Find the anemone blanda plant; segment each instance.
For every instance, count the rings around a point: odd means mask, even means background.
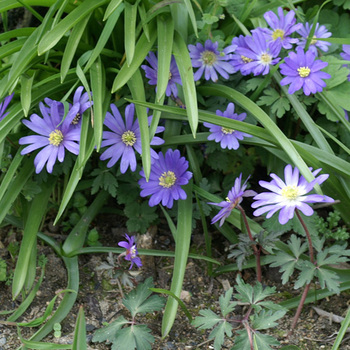
[[[165,93],[168,97],[172,95],[176,98],[178,94],[177,84],[182,85],[182,83],[180,75],[174,56],[171,57],[169,76],[168,84],[166,88],[166,92]],[[141,65],[141,67],[145,72],[145,76],[149,79],[148,84],[153,85],[157,85],[158,71],[158,59],[154,52],[150,52],[146,59],[150,66],[146,65]]]
[[[280,83],[282,86],[290,84],[288,90],[289,94],[293,94],[302,88],[305,95],[315,94],[322,91],[327,84],[323,79],[328,79],[332,77],[327,73],[320,70],[324,68],[329,64],[320,60],[316,60],[316,55],[313,51],[309,50],[305,52],[302,47],[297,47],[296,52],[289,52],[289,57],[285,57],[285,62],[280,65],[280,73],[285,76]]]
[[[326,41],[316,39],[321,38],[329,38],[333,33],[329,32],[325,26],[318,23],[316,25],[312,40],[310,41],[308,49],[312,51],[317,57],[317,53],[318,55],[317,49],[327,52],[331,43]],[[301,37],[297,44],[301,47],[305,49],[307,42],[313,27],[313,23],[311,25],[307,22],[298,29],[297,33],[301,35]]]
[[[238,46],[236,49],[236,53],[240,55],[245,64],[241,65],[240,70],[243,76],[245,75],[253,73],[254,76],[260,75],[264,75],[268,74],[270,70],[270,66],[277,64],[280,59],[278,56],[281,48],[277,45],[273,45],[273,41],[269,43],[266,39],[266,34],[259,28],[251,32],[253,34],[250,36],[245,36],[245,46]]]
[[[42,102],[39,106],[43,118],[36,114],[31,114],[30,120],[24,119],[23,124],[39,135],[33,135],[25,136],[19,139],[19,145],[29,145],[22,150],[20,154],[24,155],[32,152],[35,150],[42,148],[35,157],[34,162],[36,173],[40,173],[46,164],[46,168],[49,173],[52,173],[54,164],[58,161],[63,162],[66,150],[76,155],[79,154],[80,129],[72,126],[72,122],[78,113],[79,107],[76,105],[72,107],[64,118],[60,110],[61,102],[53,101],[48,109]]]
[[[302,24],[300,23],[296,24],[295,13],[293,10],[288,11],[285,16],[282,7],[278,7],[277,11],[278,15],[271,11],[266,12],[264,15],[265,20],[272,29],[264,28],[264,32],[268,35],[270,40],[276,45],[280,48],[288,49],[292,49],[292,44],[296,44],[299,40],[296,38],[292,38],[291,35],[296,31],[301,28]]]
[[[204,44],[198,43],[195,45],[188,45],[191,60],[193,68],[198,68],[194,75],[194,79],[195,81],[199,80],[204,73],[205,80],[211,80],[215,83],[218,79],[218,74],[222,76],[223,78],[228,79],[230,74],[234,73],[235,71],[232,65],[228,62],[230,59],[230,54],[236,49],[236,45],[234,44],[229,45],[220,52],[218,49],[218,42],[212,42],[209,38]]]
[[[302,176],[300,175],[298,167],[293,169],[289,163],[284,169],[284,181],[274,173],[270,174],[272,179],[270,182],[264,181],[259,181],[260,186],[267,189],[272,192],[263,192],[256,195],[253,199],[256,201],[251,206],[256,209],[253,213],[254,216],[259,216],[267,212],[266,218],[270,218],[274,214],[279,211],[279,222],[283,225],[292,219],[297,209],[307,216],[311,216],[314,212],[309,204],[313,203],[328,202],[333,202],[334,200],[326,195],[314,194],[307,194],[314,189],[315,184],[322,184],[329,176],[328,174],[324,174],[317,176],[322,169],[311,171],[315,178],[313,181],[309,182]]]
[[[126,252],[119,254],[119,258],[123,256],[125,260],[130,261],[131,264],[129,269],[133,268],[134,263],[137,267],[141,268],[142,264],[140,257],[138,256],[138,252],[134,236],[131,236],[131,237],[127,234],[125,234],[126,241],[122,241],[118,243],[119,246],[125,248]]]
[[[151,196],[149,200],[149,206],[154,206],[160,203],[164,206],[171,208],[173,207],[173,200],[183,200],[187,198],[186,192],[182,188],[181,186],[186,185],[192,177],[192,173],[187,170],[189,165],[185,157],[181,157],[179,150],[168,149],[164,156],[162,152],[158,152],[158,158],[152,163],[149,181],[146,181],[145,175],[143,170],[139,173],[142,177],[138,182],[142,190],[140,194],[143,197]]]
[[[137,119],[134,120],[135,107],[134,104],[127,105],[125,109],[125,122],[117,107],[113,104],[110,105],[112,113],[107,112],[104,123],[111,131],[104,131],[101,147],[109,147],[101,154],[100,159],[103,160],[109,159],[106,167],[112,167],[121,158],[120,167],[121,173],[125,173],[129,167],[131,171],[135,172],[137,164],[135,152],[142,154],[140,129],[139,124]],[[164,143],[164,140],[156,136],[155,135],[149,145],[160,145]],[[154,159],[158,159],[158,155],[151,147],[151,157]],[[155,133],[157,133],[164,131],[164,127],[158,126]],[[151,117],[149,117],[148,121],[150,125]]]
[[[226,148],[236,150],[239,148],[239,141],[243,140],[245,136],[246,137],[252,137],[249,134],[232,129],[224,127],[219,126],[208,122],[204,122],[203,125],[209,129],[211,133],[208,137],[208,140],[213,140],[218,143],[220,143],[221,148],[225,149]],[[240,114],[234,113],[235,107],[234,103],[229,103],[226,110],[223,113],[219,110],[216,111],[216,115],[235,120],[242,121],[246,118],[246,113],[242,113]]]
[[[240,204],[243,200],[243,197],[251,197],[257,194],[254,190],[247,190],[247,183],[249,176],[242,185],[242,172],[239,177],[235,179],[234,185],[228,194],[226,200],[218,203],[210,202],[208,204],[214,205],[222,208],[217,215],[212,218],[211,225],[220,220],[219,226],[222,226],[224,222],[230,215],[232,211],[236,208],[240,211],[250,240],[252,244],[253,249],[256,260],[256,264],[257,278],[260,283],[262,279],[260,259],[261,247],[258,247],[250,229],[250,227],[244,210]]]

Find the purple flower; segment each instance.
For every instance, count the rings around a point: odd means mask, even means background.
[[[340,54],[343,59],[346,60],[350,61],[350,45],[342,45],[343,52],[341,53]]]
[[[252,190],[246,190],[247,184],[249,177],[246,180],[243,185],[241,185],[242,177],[242,172],[239,177],[235,179],[234,187],[230,190],[226,199],[226,200],[219,203],[211,203],[213,202],[207,203],[218,206],[222,208],[217,215],[212,218],[211,224],[213,224],[219,220],[220,220],[219,226],[222,226],[224,222],[230,215],[232,210],[238,206],[242,201],[243,197],[254,196],[258,193]]]
[[[172,56],[170,66],[169,79],[165,94],[170,97],[172,95],[177,98],[178,92],[176,84],[182,85],[180,74],[175,61],[174,56]],[[149,54],[146,58],[147,62],[152,66],[150,67],[146,65],[141,65],[145,72],[146,78],[150,79],[148,83],[151,85],[157,85],[158,65],[158,60],[156,56],[153,52],[149,52]]]
[[[235,150],[239,148],[239,144],[238,140],[242,140],[246,137],[251,137],[251,135],[235,130],[213,124],[204,121],[203,125],[210,129],[211,134],[208,136],[208,140],[215,140],[215,142],[219,143],[224,150],[226,148]],[[246,113],[238,114],[233,112],[235,107],[233,103],[229,103],[226,111],[222,112],[219,110],[216,111],[216,114],[223,117],[235,120],[242,121],[246,118]]]
[[[285,58],[285,63],[280,64],[281,74],[286,75],[279,84],[284,85],[290,84],[288,91],[291,94],[300,89],[303,88],[304,94],[309,95],[312,93],[321,92],[326,85],[326,83],[321,79],[328,79],[332,77],[329,74],[320,70],[324,68],[329,64],[320,60],[315,60],[316,55],[313,51],[309,50],[305,53],[301,47],[297,47],[296,53],[290,52],[288,57]]]
[[[84,87],[83,86],[79,86],[76,90],[73,97],[73,105],[69,103],[69,108],[70,110],[73,106],[78,107],[78,111],[76,114],[75,118],[73,119],[71,124],[74,126],[80,126],[81,124],[81,117],[85,111],[93,105],[93,101],[90,102],[88,93],[86,91],[83,95],[82,93],[84,89]],[[60,102],[58,102],[58,108],[59,112],[63,117],[64,111],[64,104]],[[49,98],[45,98],[44,100],[46,104],[50,107],[53,101],[53,100]]]
[[[182,185],[186,185],[192,177],[192,173],[188,171],[188,162],[185,158],[180,156],[179,150],[168,149],[165,156],[159,151],[159,158],[152,164],[149,182],[146,181],[143,169],[139,174],[143,177],[139,180],[139,184],[142,190],[140,194],[142,198],[151,195],[149,202],[149,206],[154,206],[162,202],[162,205],[172,209],[174,199],[175,200],[182,199],[183,200],[187,198],[186,193],[181,187]]]
[[[246,75],[252,73],[256,76],[261,74],[265,75],[269,73],[270,65],[275,65],[281,59],[277,57],[281,48],[271,42],[269,44],[266,38],[266,34],[261,30],[254,30],[251,36],[245,37],[245,43],[246,47],[237,47],[236,53],[240,55],[244,63],[240,68],[242,75]]]
[[[195,45],[187,45],[190,52],[191,61],[194,68],[199,68],[194,74],[194,80],[196,81],[200,79],[204,72],[205,80],[211,80],[215,83],[218,79],[218,72],[223,78],[228,79],[230,74],[235,72],[233,66],[228,62],[226,62],[230,60],[230,53],[236,49],[236,45],[231,45],[227,47],[221,52],[218,51],[218,42],[213,43],[212,41],[208,39],[203,46],[200,42]]]
[[[248,47],[246,43],[246,37],[242,35],[238,36],[240,37],[234,37],[232,40],[232,45],[238,46],[236,48],[236,52],[230,55],[230,63],[234,68],[234,72],[241,71],[242,76],[243,75],[248,75],[248,73],[243,73],[241,69],[248,63],[252,61],[252,60],[242,55],[236,53],[238,48],[240,49],[243,48],[248,49]]]
[[[326,38],[330,37],[333,33],[328,32],[325,26],[323,25],[320,26],[319,23],[316,23],[316,28],[308,49],[312,51],[316,56],[317,54],[317,47],[321,50],[327,52],[328,48],[331,44],[330,42],[316,40],[319,38]],[[307,41],[313,26],[313,24],[306,23],[305,26],[303,26],[298,30],[297,31],[302,37],[298,43],[296,44],[304,48],[305,48],[306,44]]]
[[[126,249],[126,253],[122,253],[125,254],[125,260],[130,261],[131,263],[129,270],[132,268],[133,264],[136,264],[137,267],[141,267],[142,263],[140,257],[137,256],[138,252],[137,250],[134,236],[129,237],[128,234],[125,234],[125,239],[126,237],[127,241],[122,241],[118,243],[118,245]]]
[[[101,147],[111,146],[103,152],[99,158],[102,160],[110,159],[106,167],[112,167],[121,157],[120,171],[124,174],[129,167],[134,173],[137,164],[136,160],[135,151],[142,155],[140,127],[137,118],[134,122],[134,114],[135,108],[134,104],[127,105],[125,109],[125,123],[117,107],[113,104],[110,105],[113,114],[107,112],[104,123],[111,131],[104,131]],[[153,145],[160,145],[164,143],[164,140],[158,137],[154,137],[150,144]],[[158,159],[157,153],[151,149],[151,158]],[[164,131],[164,127],[157,127],[156,132],[157,133]],[[150,125],[152,117],[148,117],[148,121]]]
[[[266,28],[264,31],[269,35],[270,39],[276,45],[281,49],[282,46],[285,49],[291,49],[293,44],[298,42],[298,39],[290,38],[290,35],[297,30],[301,28],[302,24],[300,23],[296,24],[295,13],[294,11],[290,11],[284,16],[283,10],[280,6],[278,9],[278,17],[273,11],[269,11],[264,14],[265,20],[272,29],[272,30]]]
[[[8,114],[8,111],[6,114],[5,112],[14,95],[14,93],[12,93],[12,94],[6,97],[5,98],[1,103],[0,106],[0,121],[5,118]]]
[[[313,209],[306,203],[329,202],[333,202],[333,199],[324,195],[314,194],[306,195],[314,188],[315,184],[322,184],[329,176],[328,174],[324,174],[317,177],[315,176],[323,169],[318,169],[312,172],[315,178],[309,183],[303,176],[299,176],[299,172],[298,168],[293,169],[289,163],[284,170],[285,182],[275,174],[270,174],[273,180],[269,182],[263,181],[259,181],[260,186],[261,186],[271,191],[272,192],[264,192],[257,195],[252,199],[257,200],[252,205],[253,208],[261,207],[254,211],[252,215],[259,216],[267,212],[267,219],[280,210],[279,217],[279,222],[283,225],[293,218],[295,210],[298,209],[305,215],[310,217],[313,213]]]
[[[39,135],[33,135],[22,137],[19,141],[20,145],[30,144],[21,151],[22,155],[29,153],[40,148],[44,148],[35,156],[34,163],[36,169],[36,173],[40,173],[45,165],[48,172],[52,173],[53,167],[57,159],[59,162],[63,162],[65,154],[65,149],[72,153],[77,155],[79,152],[80,129],[72,128],[71,124],[78,111],[78,106],[73,106],[68,113],[64,120],[59,112],[59,108],[60,102],[52,101],[50,108],[46,107],[43,103],[39,104],[40,109],[43,119],[36,114],[32,114],[30,120],[23,120],[23,124],[24,124]]]

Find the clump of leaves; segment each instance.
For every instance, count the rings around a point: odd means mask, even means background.
[[[339,211],[335,210],[329,213],[327,218],[318,217],[316,225],[319,235],[322,236],[333,239],[337,241],[345,241],[349,239],[350,235],[346,227],[342,227],[340,224],[341,217]]]
[[[7,277],[7,266],[6,261],[1,258],[0,259],[0,282],[6,281]]]
[[[347,244],[341,245],[335,245],[324,248],[325,238],[321,239],[313,238],[313,245],[317,252],[315,262],[311,263],[305,254],[308,250],[308,246],[307,242],[302,242],[302,239],[293,234],[287,244],[278,244],[279,251],[274,255],[267,256],[267,261],[274,267],[280,267],[280,272],[282,272],[282,284],[286,284],[296,269],[300,271],[299,275],[294,285],[295,290],[310,283],[313,279],[317,278],[322,289],[326,288],[336,293],[340,293],[339,286],[339,277],[336,272],[330,269],[331,265],[346,262],[350,254],[350,250],[346,249]]]
[[[149,289],[154,287],[152,278],[148,278],[144,283],[138,285],[138,287],[130,292],[122,301],[123,304],[132,316],[130,321],[121,316],[109,324],[95,332],[92,341],[95,342],[102,342],[107,341],[113,344],[112,345],[111,350],[129,350],[138,349],[147,350],[151,349],[151,345],[154,341],[154,337],[150,334],[151,330],[146,325],[137,323],[136,319],[138,314],[139,315],[161,310],[165,303],[165,299],[157,295],[151,295],[152,293]]]
[[[233,293],[233,288],[230,288],[225,294],[220,296],[219,301],[221,312],[221,317],[209,309],[201,310],[198,316],[193,320],[193,325],[199,329],[213,329],[209,335],[209,339],[214,339],[214,349],[219,350],[224,342],[225,336],[232,337],[233,329],[233,323],[241,325],[243,329],[235,330],[236,334],[234,347],[230,350],[250,350],[254,348],[268,350],[272,350],[271,346],[279,345],[279,342],[272,336],[261,333],[260,331],[275,327],[277,323],[276,321],[284,316],[287,310],[281,306],[271,301],[264,300],[276,292],[274,287],[267,287],[263,288],[261,283],[257,282],[255,286],[245,283],[239,275],[236,280],[237,284],[235,288],[237,292],[233,297],[238,301],[231,301]],[[238,303],[247,305],[247,310],[242,317],[236,316],[234,311]]]

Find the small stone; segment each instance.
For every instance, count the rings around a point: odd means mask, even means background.
[[[0,338],[0,346],[5,345],[7,341],[5,337],[1,337],[3,338]]]

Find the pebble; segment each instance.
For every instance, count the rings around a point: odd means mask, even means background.
[[[5,337],[1,337],[3,338],[0,338],[0,346],[5,345],[7,341]]]

